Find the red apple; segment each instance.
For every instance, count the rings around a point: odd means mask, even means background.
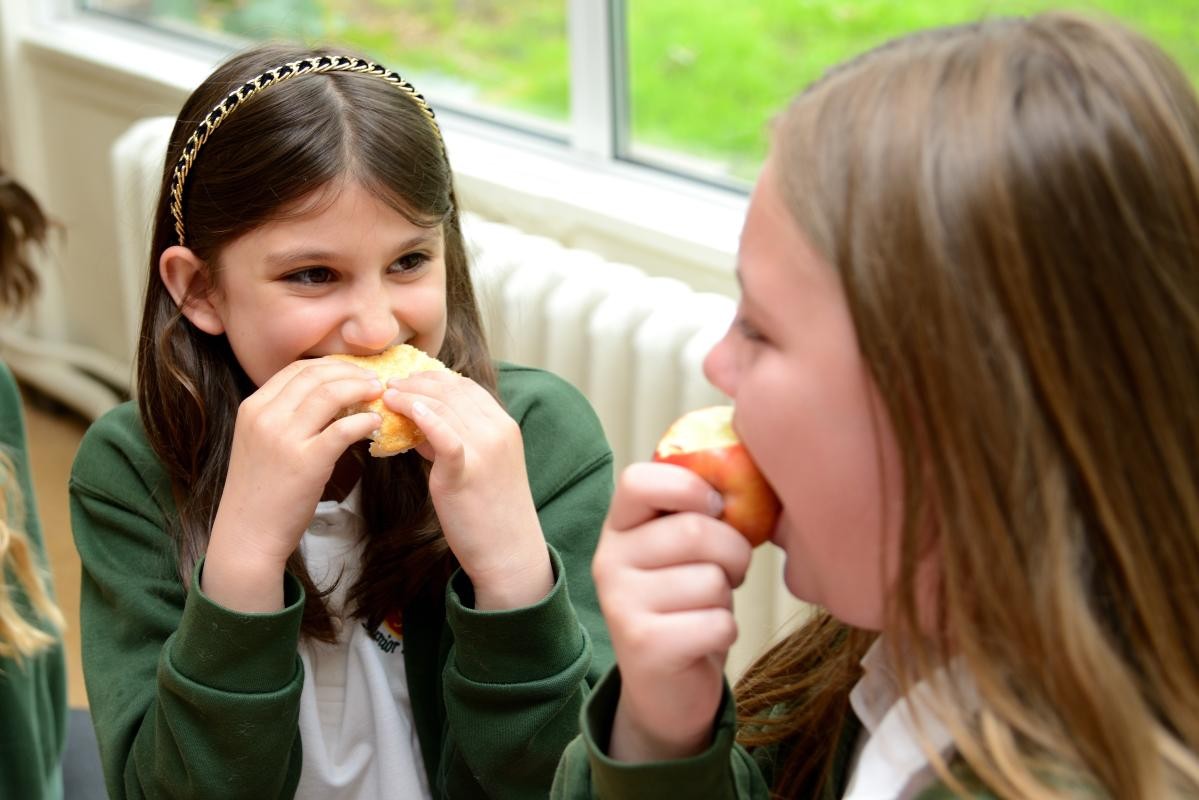
[[[672,424],[657,445],[653,461],[680,465],[691,470],[710,483],[724,497],[724,508],[721,518],[741,533],[755,547],[766,541],[774,530],[780,508],[779,500],[730,426],[734,409],[730,406],[713,406],[686,413]]]

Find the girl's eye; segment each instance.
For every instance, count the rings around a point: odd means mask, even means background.
[[[430,259],[429,254],[422,252],[412,252],[398,258],[392,265],[390,271],[394,273],[406,274],[415,272],[421,269]]]
[[[741,336],[748,341],[757,342],[764,342],[765,338],[744,316],[738,315],[735,319],[734,324]]]
[[[307,286],[313,286],[326,284],[333,279],[333,274],[331,270],[325,267],[310,267],[287,275],[285,280]]]

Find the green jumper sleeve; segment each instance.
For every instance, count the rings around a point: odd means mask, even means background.
[[[70,494],[73,533],[82,563],[81,626],[85,679],[109,794],[113,798],[292,798],[299,778],[301,751],[297,720],[303,673],[297,650],[304,592],[292,576],[285,577],[285,608],[277,613],[235,614],[207,599],[199,589],[202,560],[191,576],[187,592],[178,573],[175,544],[169,532],[175,517],[169,482],[148,445],[133,406],[126,404],[97,421],[85,436],[73,466]]]
[[[727,682],[716,719],[712,743],[705,751],[690,758],[658,762],[630,763],[616,761],[607,755],[621,685],[619,669],[614,667],[602,680],[583,706],[580,734],[565,751],[554,780],[550,800],[651,800],[674,797],[690,800],[769,800],[777,764],[785,757],[779,744],[748,751],[735,741],[736,727],[735,704]],[[815,800],[837,800],[845,795],[854,765],[855,746],[864,727],[851,711],[839,735],[828,780],[801,791],[795,796]],[[953,759],[950,767],[973,800],[996,799],[960,759]],[[916,800],[949,800],[960,796],[938,779],[917,793]]]
[[[530,483],[554,569],[555,582],[548,596],[530,607],[499,612],[482,612],[473,608],[473,590],[464,572],[457,572],[447,588],[445,613],[454,639],[442,674],[447,730],[439,759],[441,795],[449,797],[546,798],[561,753],[578,731],[577,721],[584,699],[614,658],[590,574],[590,563],[613,489],[612,456],[598,419],[584,397],[566,382],[545,372],[509,367],[500,379],[506,407],[521,426]]]
[[[749,753],[735,742],[735,707],[727,683],[717,715],[712,744],[705,751],[690,758],[657,762],[629,763],[612,760],[606,753],[620,691],[619,669],[613,668],[589,697],[581,718],[582,733],[566,750],[560,763],[551,794],[552,800],[584,800],[590,798],[609,800],[656,800],[673,797],[700,800],[769,800],[769,753]]]

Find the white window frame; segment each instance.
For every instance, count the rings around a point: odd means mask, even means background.
[[[568,0],[571,63],[571,145],[564,145],[436,105],[464,205],[477,212],[659,273],[682,278],[698,289],[736,294],[732,270],[740,228],[747,203],[745,194],[618,159],[621,108],[614,101],[622,76],[611,33],[622,12],[622,0]],[[31,0],[32,8],[18,35],[36,67],[68,68],[89,79],[127,86],[131,92],[178,96],[180,102],[224,55],[218,47],[76,10],[71,0]]]
[[[610,160],[617,156],[616,138],[620,122],[617,117],[618,101],[622,88],[618,73],[621,66],[613,47],[618,3],[613,0],[566,0],[567,5],[570,75],[572,147],[597,159]]]

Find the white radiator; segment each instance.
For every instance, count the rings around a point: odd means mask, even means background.
[[[702,358],[730,324],[736,303],[728,296],[694,291],[677,279],[651,276],[637,267],[603,260],[600,256],[467,213],[462,222],[488,338],[495,357],[549,370],[569,380],[587,396],[597,412],[614,451],[617,470],[633,461],[647,459],[669,423],[685,410],[726,401],[702,376]],[[159,116],[136,123],[113,146],[114,199],[121,221],[120,254],[126,328],[132,358],[147,264],[150,224],[172,119]],[[757,552],[747,584],[738,590],[737,615],[742,636],[730,656],[729,671],[733,676],[799,608],[780,585],[778,553],[772,547]]]
[[[591,252],[567,248],[552,240],[468,215],[463,222],[490,343],[498,358],[548,369],[570,381],[587,395],[599,415],[615,454],[618,467],[650,457],[657,439],[683,410],[722,401],[722,397],[703,377],[701,363],[704,355],[730,324],[735,302],[722,295],[693,292],[679,280],[651,276],[633,266],[605,261]]]

